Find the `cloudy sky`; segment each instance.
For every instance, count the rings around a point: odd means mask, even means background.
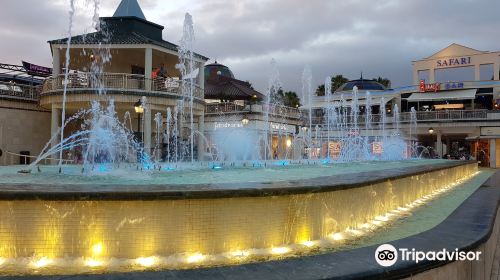
[[[285,90],[301,90],[301,74],[306,64],[312,69],[314,86],[324,82],[326,75],[343,74],[350,78],[358,78],[362,70],[365,79],[380,76],[389,78],[395,87],[411,84],[411,61],[426,57],[454,42],[481,50],[500,50],[500,1],[496,0],[280,0],[138,0],[148,20],[165,26],[163,38],[176,44],[180,40],[185,11],[192,14],[195,26],[197,51],[230,67],[239,79],[251,81],[261,92],[267,87],[271,58],[276,59]],[[68,26],[69,0],[2,0],[0,12],[0,62],[18,64],[22,59],[43,65],[51,66],[50,51],[46,40],[66,37]],[[73,34],[92,31],[93,1],[99,1],[99,16],[111,16],[121,0],[74,0],[76,8]]]

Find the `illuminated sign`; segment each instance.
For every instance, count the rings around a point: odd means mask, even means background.
[[[439,83],[427,84],[426,85],[424,80],[420,80],[419,89],[420,92],[436,92],[440,90],[440,88],[441,84]]]
[[[223,128],[242,128],[243,126],[244,125],[240,122],[236,122],[232,123],[224,122],[225,123],[216,122],[215,125],[214,130],[220,129]]]
[[[281,130],[285,131],[287,130],[287,126],[286,124],[272,123],[272,122],[270,123],[271,129],[276,130]]]
[[[436,61],[436,67],[446,67],[457,66],[470,65],[471,63],[471,57],[459,57],[457,58],[451,58],[447,59],[439,60]]]
[[[383,147],[382,142],[372,142],[372,150],[373,154],[382,154],[383,152]]]
[[[341,151],[341,142],[328,142],[328,146],[329,154],[330,158],[337,158],[339,155]]]
[[[446,90],[459,89],[463,89],[464,87],[464,83],[462,82],[449,82],[444,84],[444,89]]]

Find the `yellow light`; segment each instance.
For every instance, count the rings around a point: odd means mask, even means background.
[[[32,261],[32,266],[36,267],[34,268],[39,268],[44,267],[52,263],[54,261],[47,257],[43,257],[39,259],[33,262]]]
[[[5,259],[0,257],[0,267],[5,261]]]
[[[332,239],[336,241],[339,241],[345,238],[344,237],[342,234],[343,233],[337,233],[339,232],[335,233],[334,233],[330,235]]]
[[[353,229],[349,229],[346,231],[356,236],[361,236],[365,233],[364,232],[359,230]]]
[[[312,247],[316,244],[315,243],[314,241],[306,240],[308,241],[303,241],[302,244],[303,245],[307,247]]]
[[[390,219],[389,218],[385,216],[378,216],[374,218],[376,219],[375,220],[386,222]]]
[[[290,248],[286,247],[274,247],[271,249],[271,253],[276,255],[285,254],[291,251]]]
[[[141,257],[136,259],[136,263],[142,266],[146,267],[150,267],[156,264],[157,262],[157,258],[153,256],[149,257]]]
[[[195,263],[203,261],[206,257],[200,253],[196,253],[192,255],[187,258],[187,262],[190,263]]]
[[[102,243],[97,243],[92,246],[92,254],[95,256],[100,255],[102,253],[103,249]]]
[[[291,139],[287,139],[286,142],[286,147],[289,147],[287,148],[291,147],[292,143]]]
[[[95,267],[102,266],[103,264],[103,262],[95,259],[87,259],[85,263],[87,266],[91,267]]]

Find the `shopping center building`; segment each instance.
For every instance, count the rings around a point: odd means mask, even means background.
[[[361,115],[365,109],[367,92],[370,92],[374,126],[378,127],[381,117],[380,110],[385,110],[388,122],[386,128],[394,129],[392,117],[396,104],[400,113],[400,128],[409,143],[414,143],[417,147],[416,155],[430,157],[445,157],[449,154],[451,158],[471,157],[481,161],[482,166],[500,167],[500,79],[500,52],[481,51],[456,44],[451,45],[426,58],[412,62],[413,72],[413,85],[388,90],[374,81],[366,80],[354,80],[339,88],[332,96],[330,102],[339,102],[343,99],[344,105],[351,106],[353,85],[358,87],[358,104]],[[325,119],[323,111],[327,103],[325,97],[318,96],[313,99],[313,124],[324,125]],[[411,108],[416,111],[414,113],[418,127],[416,132],[410,133],[412,117]],[[359,131],[366,135],[368,131]],[[361,124],[365,118],[360,118]]]

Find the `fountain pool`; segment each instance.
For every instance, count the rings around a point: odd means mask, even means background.
[[[0,264],[4,274],[66,274],[153,269],[177,269],[224,264],[229,265],[311,253],[318,249],[339,248],[342,243],[368,235],[399,217],[401,213],[407,213],[475,176],[478,172],[476,162],[432,160],[393,162],[371,162],[325,165],[291,165],[270,168],[238,167],[213,170],[210,166],[178,171],[141,171],[121,169],[101,176],[82,175],[77,167],[67,166],[61,176],[57,167],[44,167],[40,173],[16,174],[14,167],[2,168],[0,180]]]

